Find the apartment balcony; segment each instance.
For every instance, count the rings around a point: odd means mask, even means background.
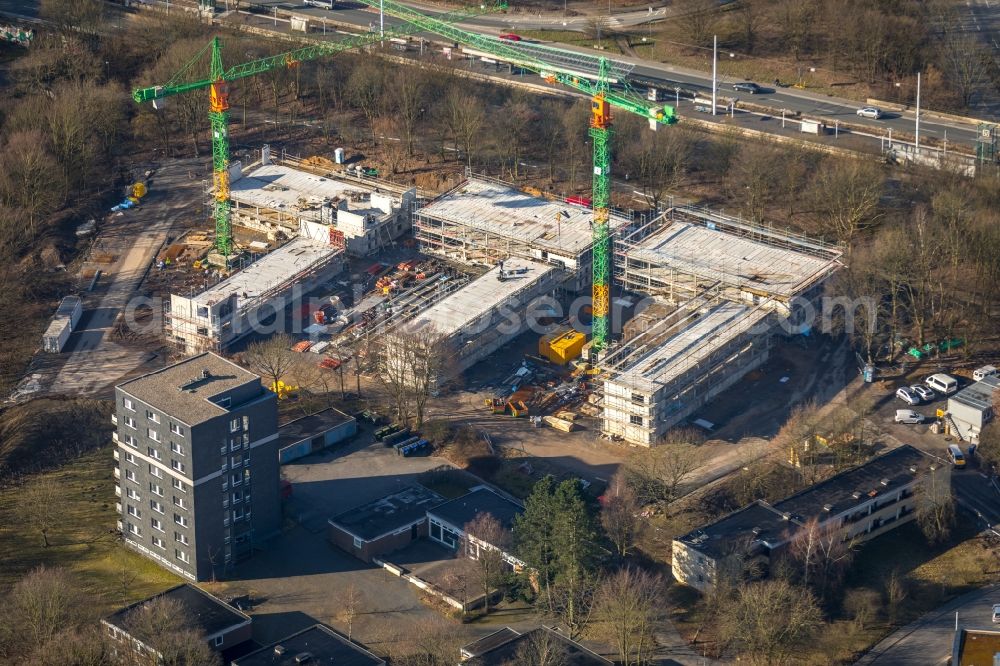
[[[120,457],[118,449],[117,448],[113,450],[113,457],[115,461],[119,461]]]
[[[121,475],[120,468],[116,467],[114,469],[114,475],[115,479],[119,479],[120,481]]]
[[[116,502],[115,506],[116,510],[116,511],[119,515],[122,511],[122,505],[120,502]]]
[[[119,532],[122,532],[123,530],[123,522],[120,520],[118,520],[117,523],[117,528]]]
[[[115,491],[116,497],[121,497],[121,493],[122,493],[120,485],[115,485]]]
[[[117,431],[113,431],[112,434],[112,438],[115,443],[120,443],[119,437]]]
[[[111,415],[111,421],[113,425],[117,425],[118,423],[117,415],[113,413]]]

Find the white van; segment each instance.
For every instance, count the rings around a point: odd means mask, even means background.
[[[935,391],[944,395],[950,395],[958,390],[958,383],[956,379],[946,374],[941,373],[937,373],[925,378],[925,384]]]
[[[973,371],[973,379],[978,382],[988,377],[997,375],[997,367],[990,365],[986,365]]]

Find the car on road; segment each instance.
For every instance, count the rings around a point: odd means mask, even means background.
[[[912,424],[919,424],[924,422],[925,416],[913,410],[905,410],[896,410],[894,419],[895,423]]]
[[[737,82],[732,87],[734,91],[743,92],[750,94],[759,94],[764,92],[764,88],[753,82]]]
[[[877,120],[882,118],[883,114],[882,110],[873,106],[867,106],[858,109],[856,112],[857,116]]]
[[[936,399],[936,395],[933,390],[925,386],[917,384],[909,387],[909,390],[921,398],[924,402],[930,402]]]
[[[896,397],[910,405],[918,405],[922,402],[922,398],[912,391],[911,387],[901,387],[896,392]]]
[[[995,604],[992,608],[992,622],[995,623],[1000,624],[1000,604]]]
[[[504,33],[499,35],[499,39],[509,41],[520,41],[523,39],[519,35],[512,33]]]

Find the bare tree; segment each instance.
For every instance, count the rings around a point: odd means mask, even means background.
[[[42,477],[27,483],[17,495],[18,512],[21,520],[40,535],[42,539],[43,547],[47,548],[50,544],[49,536],[51,528],[62,519],[63,490],[55,480],[50,477]]]
[[[804,587],[815,589],[821,596],[834,589],[852,559],[854,540],[845,540],[843,529],[838,525],[822,524],[817,517],[811,517],[792,536],[788,552],[792,560],[796,565]]]
[[[633,453],[626,462],[626,473],[629,482],[640,502],[669,502],[677,497],[679,487],[700,464],[700,459],[696,448],[689,443],[697,436],[685,430],[674,430],[669,432],[663,442],[646,449],[640,449]]]
[[[124,628],[132,638],[136,639],[158,653],[159,657],[156,661],[160,666],[215,666],[221,663],[219,655],[210,648],[204,636],[190,624],[190,617],[181,604],[171,599],[159,597],[132,609],[124,618]],[[124,641],[121,653],[126,666],[146,666],[151,662],[149,653],[134,641]]]
[[[396,77],[391,89],[395,102],[393,116],[398,118],[398,124],[401,131],[406,156],[413,156],[414,140],[418,123],[424,115],[428,99],[428,78],[423,70],[414,68],[397,68]]]
[[[484,595],[484,609],[488,614],[490,606],[490,599],[494,591],[503,585],[505,569],[504,553],[512,548],[512,535],[510,530],[505,529],[495,517],[488,513],[479,513],[475,518],[464,526],[466,537],[463,543],[464,555],[476,561],[479,583]]]
[[[916,513],[917,522],[928,541],[935,544],[946,541],[950,534],[955,520],[955,509],[951,486],[951,471],[946,465],[932,467],[921,479],[918,487]]]
[[[759,142],[751,142],[741,147],[727,176],[727,186],[732,196],[740,201],[745,213],[753,222],[763,222],[768,206],[773,204],[781,188],[781,180],[784,174],[772,167],[774,163],[779,163],[784,155],[781,149],[772,145]]]
[[[96,30],[101,24],[103,16],[104,4],[99,0],[42,0],[40,8],[41,16],[55,23],[62,31],[69,32],[73,30],[80,30],[84,32],[90,32]]]
[[[818,171],[814,181],[814,199],[816,208],[821,211],[830,230],[843,242],[850,242],[855,234],[878,223],[882,217],[879,204],[884,191],[885,173],[876,163],[861,160],[829,158],[823,168]]]
[[[418,428],[423,423],[427,400],[449,377],[448,366],[450,362],[446,340],[432,328],[424,328],[419,330],[401,329],[380,336],[373,344],[379,381],[388,390],[394,401],[398,419],[403,422],[408,421],[411,413],[415,416]]]
[[[635,140],[629,144],[621,158],[630,180],[635,179],[640,186],[645,197],[656,209],[669,196],[681,188],[688,182],[695,142],[694,137],[684,129],[651,133],[641,132]]]
[[[769,580],[761,582],[750,582],[739,585],[730,605],[719,615],[720,632],[724,640],[738,651],[742,659],[752,664],[779,664],[784,662],[795,647],[801,645],[812,636],[822,623],[822,615],[812,593],[782,580]]]
[[[486,116],[481,100],[467,89],[467,84],[452,86],[442,101],[446,122],[455,140],[466,154],[467,166],[472,167],[479,147],[479,138],[486,120]]]
[[[618,661],[624,666],[645,664],[651,658],[654,646],[654,635],[664,615],[663,601],[665,584],[662,577],[631,568],[625,568],[611,575],[603,581],[596,593],[593,618],[602,637],[614,644],[618,652]]]
[[[49,151],[43,135],[37,131],[24,131],[12,134],[3,148],[4,159],[0,165],[0,198],[9,205],[22,209],[27,217],[28,231],[32,237],[37,233],[37,222],[39,218],[55,210],[63,202],[63,178],[53,178],[53,174],[59,173],[58,165]]]
[[[385,70],[381,65],[370,59],[365,59],[360,66],[354,68],[347,81],[346,87],[348,100],[356,107],[362,111],[368,121],[373,145],[377,144],[376,120],[385,112],[386,98],[386,91]]]
[[[974,34],[952,30],[945,33],[942,38],[939,59],[948,83],[955,91],[959,97],[963,106],[968,107],[976,95],[983,92],[990,85],[991,79],[996,73],[997,64],[994,62],[991,50]]]
[[[603,497],[603,503],[600,516],[601,523],[605,533],[615,546],[619,557],[624,558],[630,553],[634,546],[643,524],[639,515],[641,508],[633,490],[627,482],[627,473],[623,470],[619,470],[612,479],[610,484]]]
[[[885,581],[884,590],[886,608],[889,618],[890,623],[895,623],[902,603],[908,595],[908,585],[904,575],[898,570],[894,569]]]
[[[347,624],[347,632],[348,640],[352,638],[354,621],[361,612],[362,600],[361,593],[355,585],[351,582],[340,594],[337,602],[340,608],[340,610],[337,616],[339,620]]]
[[[676,3],[679,23],[684,29],[685,33],[695,45],[701,46],[710,45],[712,36],[716,29],[719,21],[718,3],[714,0],[684,0]]]
[[[36,646],[46,644],[59,632],[75,624],[80,614],[84,600],[81,595],[78,581],[74,581],[67,570],[42,566],[31,571],[15,584],[8,597],[5,606],[6,616],[3,624],[15,629],[18,636],[27,644]]]
[[[528,637],[521,642],[516,651],[514,659],[503,666],[520,666],[530,664],[534,666],[570,666],[569,656],[564,643],[549,630],[540,628],[529,632]]]
[[[991,421],[984,426],[979,437],[979,443],[977,449],[977,453],[990,468],[995,473],[1000,465],[1000,418],[994,417]],[[1000,407],[994,405],[994,413],[1000,416]],[[1000,392],[994,394],[1000,396]]]
[[[288,334],[280,333],[264,340],[250,343],[242,355],[242,360],[250,369],[263,377],[273,391],[277,392],[280,383],[295,366],[298,360],[297,355],[292,349],[294,341]]]

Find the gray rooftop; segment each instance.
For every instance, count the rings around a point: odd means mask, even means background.
[[[136,623],[130,622],[130,615],[157,599],[169,600],[178,604],[184,613],[187,624],[208,637],[251,622],[251,617],[192,584],[184,583],[148,598],[134,603],[116,612],[105,619],[107,623],[127,631],[137,631],[144,625],[140,622]],[[145,635],[132,636],[142,640],[149,640]]]
[[[776,545],[785,540],[796,527],[788,521],[784,520],[781,514],[765,502],[759,501],[727,515],[717,521],[699,528],[677,539],[698,551],[718,559],[733,554],[744,555],[755,540]]]
[[[323,434],[345,423],[356,420],[353,417],[331,407],[307,416],[301,417],[280,426],[278,434],[279,440],[278,449],[282,448]]]
[[[271,645],[233,660],[232,666],[304,666],[327,664],[338,666],[384,666],[385,661],[373,654],[362,646],[324,625],[318,624],[286,637]]]
[[[988,410],[993,404],[993,394],[1000,386],[1000,377],[994,376],[990,376],[965,388],[949,398],[949,400],[982,411]]]
[[[212,398],[223,393],[252,382],[260,382],[259,376],[222,357],[209,351],[189,358],[162,369],[119,384],[119,390],[189,426],[226,414],[229,410],[212,402]]]
[[[444,498],[423,486],[414,484],[397,492],[344,512],[330,519],[329,524],[365,541],[370,541],[412,524],[426,517],[427,510],[442,503]]]

